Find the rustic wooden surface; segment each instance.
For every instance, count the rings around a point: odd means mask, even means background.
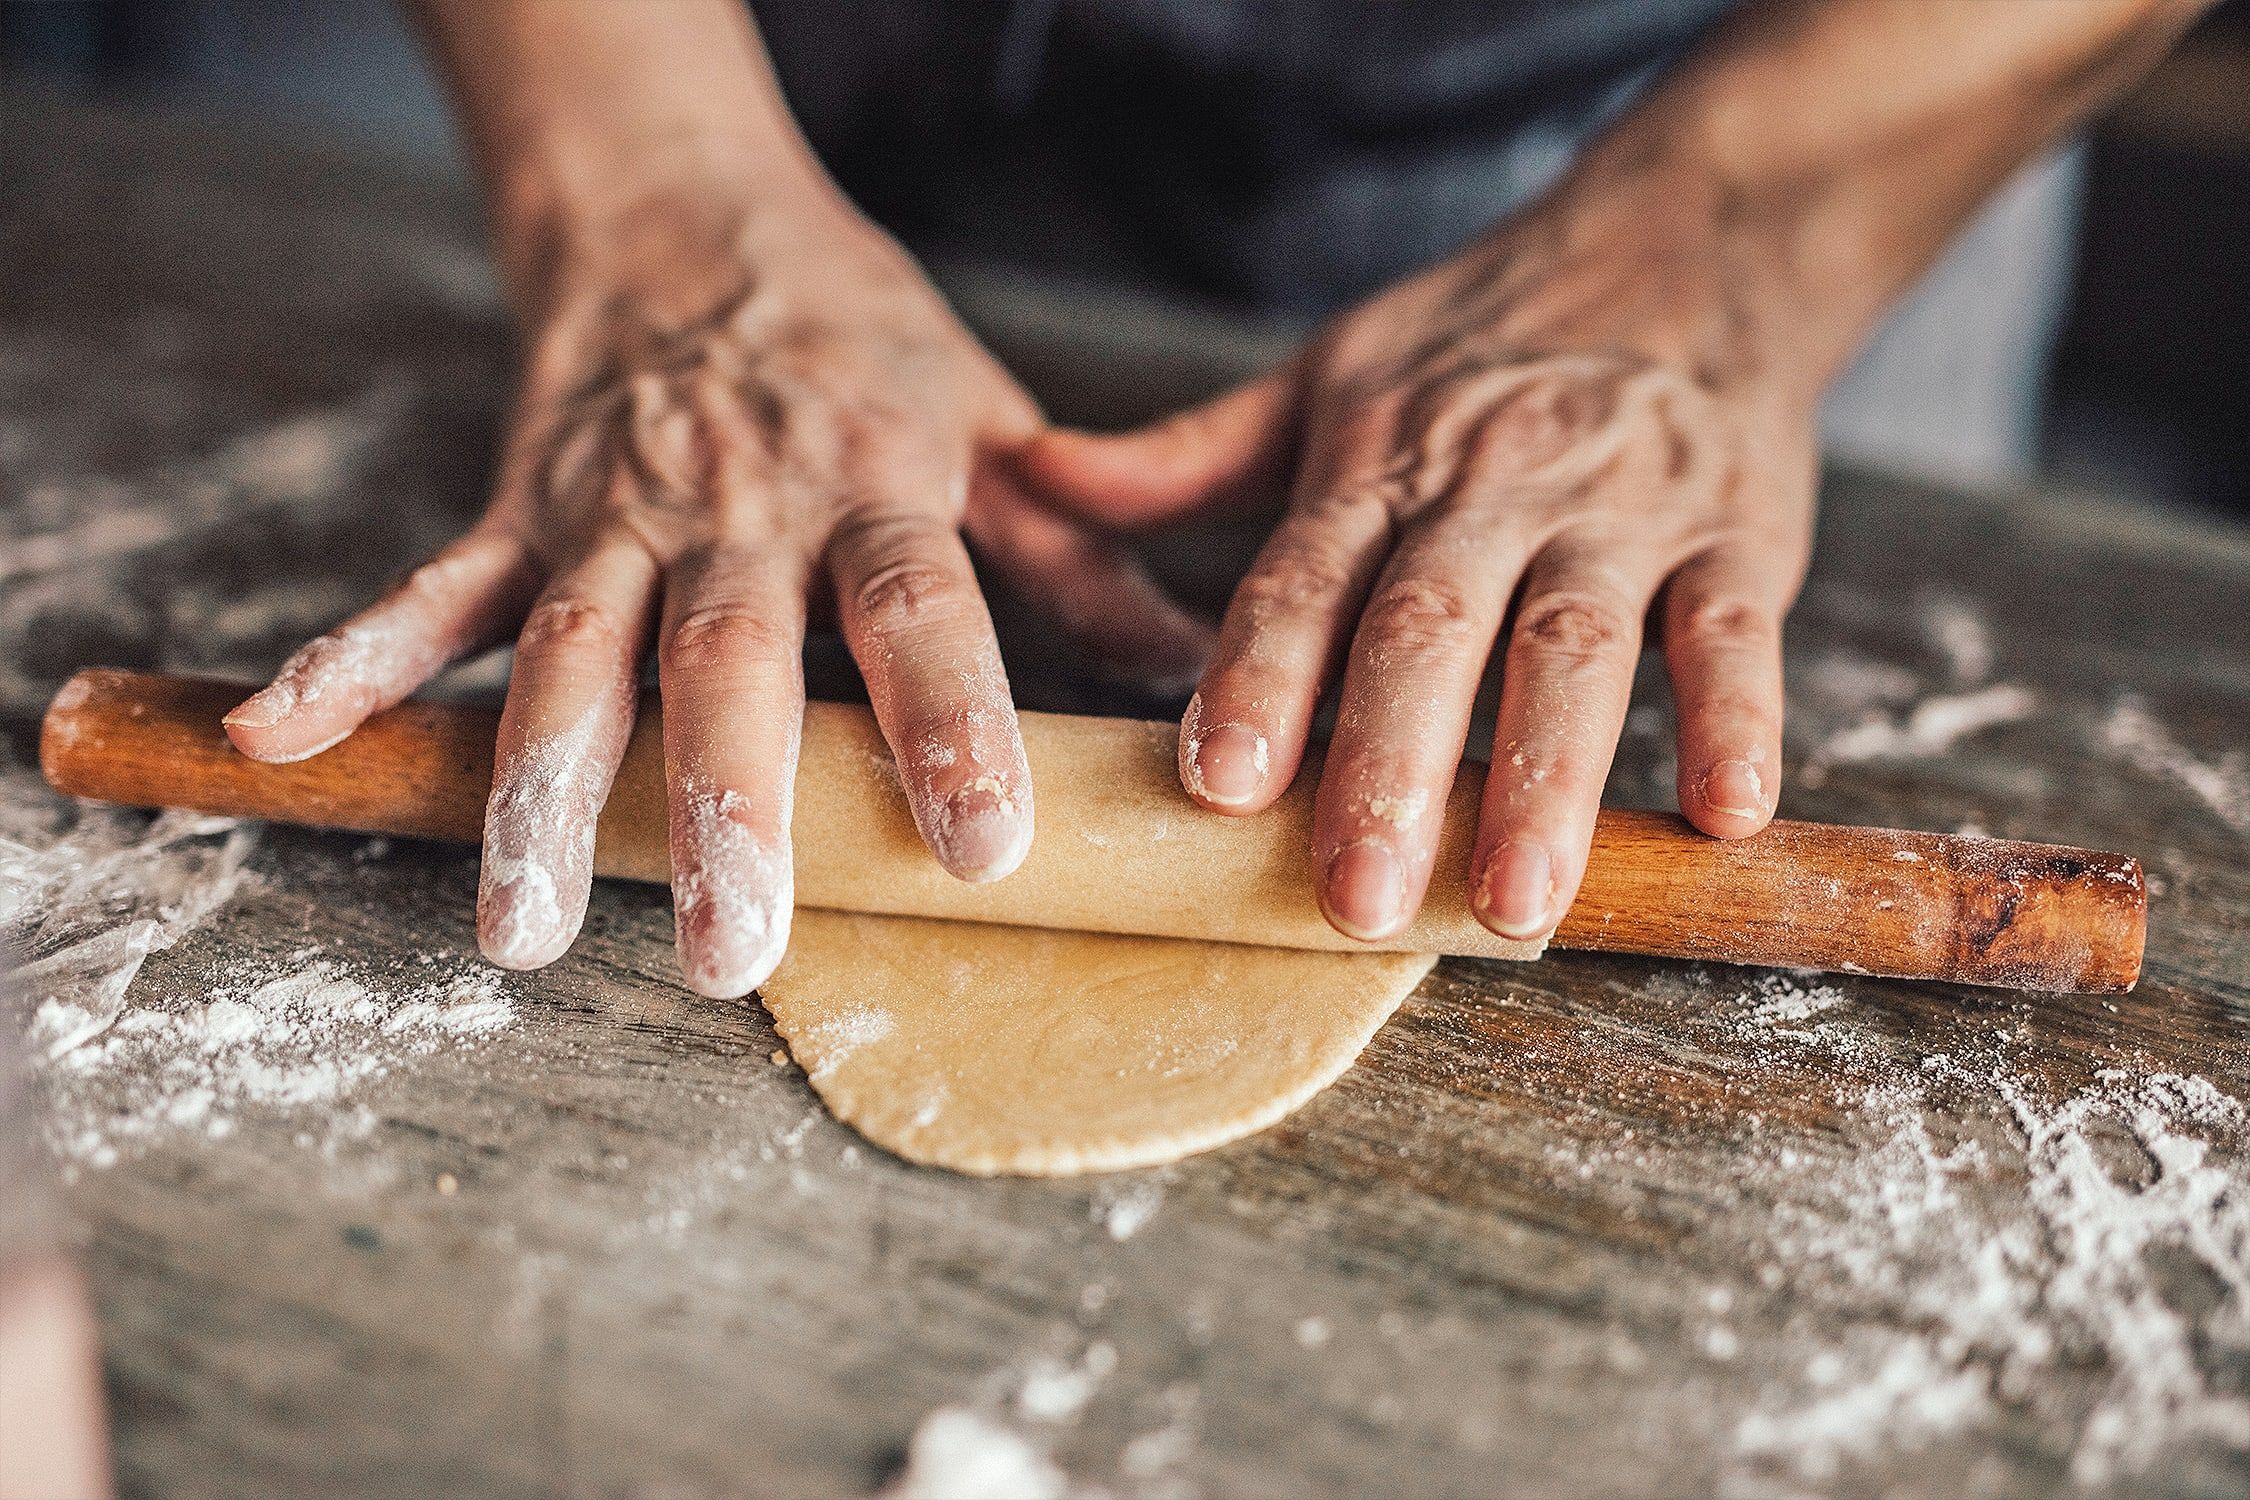
[[[2250,724],[2250,540],[2089,495],[1979,499],[1844,477],[1829,485],[1818,562],[1792,635],[1791,816],[2047,839],[2138,854],[2155,878],[2149,966],[2132,996],[2070,998],[1862,980],[1832,984],[1595,954],[1441,966],[1336,1088],[1269,1133],[1167,1170],[1081,1184],[967,1181],[903,1166],[824,1117],[757,1007],[701,1002],[674,985],[662,891],[605,884],[568,959],[504,985],[515,1021],[474,1045],[397,1055],[335,1108],[243,1105],[229,1134],[156,1130],[90,1156],[57,1137],[104,1324],[121,1478],[134,1494],[859,1495],[882,1483],[925,1412],[967,1404],[1053,1455],[1080,1488],[1122,1495],[2241,1494],[2250,1483],[2250,1134],[2237,1101],[2250,1097],[2250,854],[2241,753]],[[509,368],[505,331],[458,192],[337,150],[165,127],[14,98],[0,116],[0,698],[18,792],[45,696],[83,664],[257,672],[450,533],[476,503]],[[141,972],[129,1003],[159,1013],[315,953],[380,987],[470,955],[473,854],[271,829],[254,844],[252,883]],[[1120,326],[1082,328],[1083,361],[1040,343],[1036,301],[1001,309],[1061,410],[1122,417],[1224,373],[1223,348],[1172,359]],[[1869,683],[1900,704],[2002,682],[2029,693],[2022,715],[1933,754],[1839,755]],[[1671,776],[1660,685],[1650,677],[1621,754],[1612,802],[1664,806]],[[1081,681],[1021,632],[1010,661],[1031,706],[1151,708]],[[75,1127],[130,1115],[144,1079],[96,1068],[50,1078]],[[1083,1408],[1042,1422],[1013,1402],[1024,1380],[1102,1344]],[[1981,619],[1993,661],[1943,647]]]

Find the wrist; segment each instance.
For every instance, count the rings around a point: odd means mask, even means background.
[[[613,142],[591,149],[562,146],[529,152],[491,172],[490,204],[498,256],[519,315],[532,322],[579,284],[657,283],[669,278],[701,279],[701,268],[723,265],[777,265],[804,258],[816,244],[833,247],[865,223],[814,164],[753,163],[709,141],[672,141],[637,152]]]
[[[1533,302],[1567,312],[1567,330],[1523,329],[1518,336],[1536,343],[1559,334],[1572,343],[1625,350],[1687,372],[1705,388],[1727,387],[1809,415],[1836,369],[1848,358],[1867,319],[1852,289],[1869,281],[1822,251],[1826,207],[1810,194],[1744,188],[1686,142],[1663,134],[1616,131],[1592,146],[1542,201],[1500,230],[1503,263],[1528,255],[1544,265],[1548,293]]]
[[[1766,268],[1762,279],[1802,360],[1824,383],[1993,190],[2151,63],[2206,0],[2104,0],[2007,12],[1974,0],[1828,6],[1777,2],[1743,7],[1584,154],[1573,176],[1599,185],[1645,183],[1659,198],[1652,211],[1702,222],[1706,234]]]

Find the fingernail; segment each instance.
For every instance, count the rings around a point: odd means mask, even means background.
[[[1763,783],[1755,768],[1746,761],[1734,758],[1717,764],[1703,777],[1700,790],[1706,806],[1713,811],[1739,817],[1757,817],[1763,813]]]
[[[1543,935],[1553,923],[1554,886],[1551,861],[1546,851],[1536,844],[1509,839],[1494,851],[1477,886],[1475,906],[1491,927],[1506,937],[1528,940]]]
[[[1024,860],[1031,842],[1032,822],[1028,808],[996,777],[988,774],[977,777],[941,804],[939,814],[925,831],[933,851],[952,874],[971,883],[990,883],[1011,874]]]
[[[496,787],[487,809],[485,846],[479,885],[477,923],[480,949],[489,960],[502,967],[521,970],[539,968],[562,956],[577,933],[590,890],[594,811],[585,808],[575,829],[571,821],[569,780],[536,773]]]
[[[1239,724],[1224,724],[1205,733],[1193,751],[1194,789],[1206,801],[1223,806],[1239,806],[1252,800],[1263,787],[1270,761],[1268,741],[1255,731]]]
[[[787,855],[761,839],[738,817],[747,802],[732,790],[690,797],[679,865],[674,878],[676,932],[682,972],[691,989],[709,998],[734,999],[748,994],[773,973],[786,948],[793,903],[793,875]]]
[[[1389,847],[1375,840],[1362,840],[1344,847],[1334,856],[1327,870],[1324,892],[1327,915],[1338,930],[1366,942],[1389,937],[1402,921],[1404,898],[1404,871]]]
[[[284,718],[292,705],[294,694],[289,695],[291,702],[285,702],[282,695],[270,686],[245,700],[225,715],[221,722],[227,726],[262,730],[272,728]]]
[[[504,968],[519,970],[535,969],[555,960],[567,946],[571,933],[565,919],[555,871],[546,861],[534,855],[512,858],[487,854],[481,871],[478,910],[479,947],[490,961]]]

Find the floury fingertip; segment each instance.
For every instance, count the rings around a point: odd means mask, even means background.
[[[691,989],[709,998],[732,999],[747,995],[769,976],[785,953],[794,901],[793,872],[787,848],[761,838],[742,820],[749,802],[733,790],[682,788],[682,818],[675,844],[678,864],[673,881],[676,933],[682,972]]]

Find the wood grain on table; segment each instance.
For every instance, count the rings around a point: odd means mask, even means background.
[[[1842,474],[1829,481],[1813,579],[1791,625],[1790,816],[2057,841],[2136,854],[2152,876],[2150,958],[2134,994],[2070,998],[1585,955],[1442,965],[1339,1085],[1275,1130],[1170,1169],[1078,1184],[967,1181],[903,1166],[824,1117],[757,1007],[699,1001],[674,984],[663,891],[605,884],[573,954],[546,972],[486,980],[472,960],[473,853],[277,829],[167,828],[165,852],[112,860],[118,879],[239,857],[249,878],[146,965],[126,1000],[141,1029],[70,1051],[44,1070],[56,1144],[98,1292],[125,1488],[138,1494],[854,1495],[879,1485],[928,1411],[967,1405],[1113,1495],[2242,1494],[2250,1476],[2250,862],[2250,545],[2241,532],[2088,494],[1979,497]],[[37,713],[70,671],[90,663],[254,675],[448,537],[477,506],[508,384],[509,343],[463,193],[347,151],[0,97],[0,697],[13,763],[0,770],[7,837],[136,840],[141,823],[90,811],[74,835],[29,770]],[[1137,319],[963,278],[962,294],[1065,415],[1122,420],[1233,374],[1222,341],[1174,357]],[[209,1100],[155,1043],[227,996],[314,971],[374,1008],[288,1058],[241,1055]],[[1087,682],[1007,606],[1011,673],[1027,706],[1122,713],[1164,708]],[[1654,673],[1645,678],[1609,790],[1616,806],[1669,804],[1668,714]],[[1919,754],[1911,714],[1932,699],[1973,698],[1988,727]],[[419,1011],[488,983],[507,1021],[448,1033]],[[833,645],[819,646],[815,684],[848,694]],[[490,666],[451,687],[490,695]]]

